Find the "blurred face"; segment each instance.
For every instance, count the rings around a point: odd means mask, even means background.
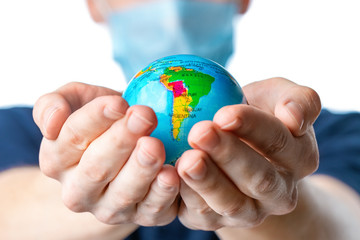
[[[97,22],[102,22],[106,16],[104,16],[106,11],[113,10],[120,10],[133,7],[137,5],[145,4],[154,1],[158,1],[156,0],[87,0],[90,13],[93,19]],[[195,1],[200,1],[223,2],[236,2],[238,6],[239,10],[239,13],[245,13],[249,5],[250,0],[197,0]],[[194,0],[190,0],[188,1],[192,1]]]
[[[117,8],[122,8],[127,7],[133,5],[139,4],[146,3],[153,1],[156,1],[154,0],[101,0],[103,1],[107,1],[110,6],[119,9]],[[233,1],[231,0],[199,0],[202,1],[207,1],[220,2]],[[243,1],[241,0],[234,0],[240,3],[239,4]]]
[[[113,47],[113,55],[114,59],[122,68],[127,80],[130,80],[132,76],[155,59],[167,56],[181,54],[190,54],[195,55],[212,60],[224,66],[233,52],[233,23],[234,19],[238,13],[243,13],[247,7],[249,0],[87,0],[89,5],[90,12],[94,20],[98,22],[106,22],[109,29]]]

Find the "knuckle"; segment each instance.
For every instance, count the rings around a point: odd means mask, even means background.
[[[260,214],[260,212],[258,211],[254,211],[254,212],[248,220],[247,222],[247,226],[245,227],[248,227],[252,228],[260,225],[265,220],[266,216],[264,214]]]
[[[208,213],[209,208],[205,205],[204,205],[199,209],[203,209],[201,210],[197,210],[193,208],[189,209],[187,206],[186,209],[180,209],[180,214],[179,212],[178,217],[180,221],[185,227],[196,230],[214,231],[224,226],[221,221],[222,217],[220,216],[215,212],[211,210],[211,213]],[[201,213],[205,211],[208,214],[198,214],[199,211]]]
[[[123,97],[116,95],[111,95],[107,97],[111,98],[109,99],[111,100],[119,106],[117,107],[124,108],[126,109],[122,109],[126,111],[126,110],[129,106],[127,102]]]
[[[288,79],[283,77],[272,77],[274,78],[267,79],[265,83],[266,85],[264,86],[268,86],[270,87],[276,85],[280,83],[285,83],[292,82]]]
[[[93,183],[98,183],[109,182],[111,177],[110,177],[112,170],[104,167],[99,164],[89,164],[89,166],[87,166],[83,169],[83,173],[87,179]]]
[[[73,81],[68,83],[67,83],[58,89],[58,92],[61,93],[63,91],[67,91],[69,89],[73,90],[74,89],[76,90],[74,91],[79,91],[79,89],[83,89],[83,88],[88,85],[87,84],[80,82]]]
[[[252,227],[257,226],[263,222],[264,218],[265,218],[263,213],[262,215],[262,211],[255,206],[252,201],[249,201],[249,199],[247,199],[238,204],[233,205],[222,211],[221,215],[225,218],[223,221],[227,221],[225,225],[233,227]]]
[[[83,212],[88,210],[88,209],[82,200],[78,195],[76,195],[74,191],[65,191],[67,190],[63,191],[62,199],[65,206],[69,209],[74,212]]]
[[[134,206],[143,199],[141,198],[143,197],[132,194],[114,194],[113,201],[114,207],[120,211],[124,211],[127,209],[129,209]]]
[[[283,195],[282,199],[279,199],[277,206],[272,213],[272,214],[281,215],[287,214],[291,212],[296,208],[298,199],[297,194],[297,190],[295,189],[296,190],[292,191],[284,196]]]
[[[117,117],[113,119],[117,119],[121,117],[126,114],[126,110],[130,107],[129,106],[125,99],[120,96],[116,95],[106,95],[98,97],[92,101],[93,104],[97,106],[101,106],[100,105],[104,107],[109,106],[112,110],[113,111],[117,112],[116,116]],[[98,108],[99,111],[103,111],[103,108]],[[94,121],[98,120],[96,119],[98,118],[94,118]]]
[[[234,161],[238,159],[237,152],[233,150],[234,149],[229,147],[227,148],[220,149],[220,148],[217,149],[220,156],[222,156],[221,158],[217,158],[215,162],[221,166],[231,166],[231,165]],[[218,184],[218,183],[214,177],[214,180],[208,188],[210,188],[207,190],[211,190],[211,188],[215,189],[215,187],[219,187]]]
[[[54,168],[52,164],[51,164],[46,160],[44,158],[40,153],[39,158],[39,166],[42,173],[51,178],[55,178],[57,176],[57,172],[56,168]]]
[[[118,152],[119,156],[125,156],[132,152],[135,147],[137,139],[130,138],[125,134],[111,134],[111,141],[113,146]],[[122,122],[120,121],[116,122],[115,122],[113,126],[114,130],[112,131],[115,133],[124,131],[124,126]]]
[[[226,121],[228,120],[226,119],[233,119],[236,117],[242,116],[242,109],[241,105],[228,105],[223,107],[215,114],[214,121],[214,122],[221,121],[219,122]]]
[[[67,83],[63,86],[60,88],[65,88],[65,89],[69,88],[72,89],[77,86],[81,84],[82,83],[72,81],[72,82]]]
[[[166,209],[164,205],[161,205],[148,202],[144,202],[143,205],[143,206],[146,210],[146,212],[153,216],[156,215],[157,215],[161,213]]]
[[[278,181],[277,177],[276,172],[271,170],[268,170],[264,172],[265,173],[254,175],[250,185],[250,189],[253,195],[259,197],[270,193],[278,189],[277,187],[278,185]]]
[[[199,187],[198,191],[205,195],[210,194],[217,191],[220,187],[221,189],[221,182],[219,181],[218,180],[217,176],[213,176],[213,177],[208,179],[206,183],[202,186]]]
[[[275,154],[280,153],[285,150],[285,149],[287,146],[287,137],[281,129],[277,129],[279,130],[276,130],[272,137],[270,142],[265,146],[264,147],[264,154],[267,156],[271,156]]]
[[[126,209],[133,205],[134,204],[134,200],[128,197],[120,197],[115,200],[115,205],[117,209],[121,210]]]
[[[58,172],[56,168],[51,165],[53,164],[49,164],[48,161],[42,160],[42,158],[40,158],[39,163],[40,168],[41,172],[47,176],[48,177],[56,179],[57,178],[59,173]]]
[[[270,83],[277,82],[288,82],[290,81],[286,78],[282,77],[274,77],[272,78],[271,78],[268,80],[272,82]]]
[[[293,187],[291,191],[289,191],[285,199],[285,205],[284,203],[285,213],[288,213],[294,210],[297,204],[298,198],[298,194],[297,187]]]
[[[111,224],[115,222],[115,216],[114,212],[110,212],[110,211],[102,209],[101,211],[97,211],[93,212],[93,213],[97,220],[98,220],[103,223],[107,224]]]
[[[111,225],[120,224],[125,224],[132,223],[133,221],[133,214],[129,212],[127,212],[115,211],[111,209],[107,209],[101,208],[93,212],[94,215],[100,222]]]
[[[258,226],[263,222],[265,218],[265,214],[257,208],[251,208],[249,209],[244,210],[237,215],[239,216],[233,217],[229,217],[222,219],[225,223],[224,225],[231,227],[251,228],[254,227]]]
[[[296,208],[297,204],[297,199],[289,198],[285,205],[284,204],[284,208],[282,214],[287,214],[291,212]]]
[[[71,146],[80,151],[85,151],[87,148],[89,144],[89,141],[81,134],[70,124],[69,123],[67,127],[68,131],[69,137],[68,141]]]
[[[226,217],[234,218],[238,216],[239,216],[240,212],[241,212],[242,206],[239,205],[241,204],[235,204],[231,206],[229,206],[226,208],[222,210],[221,211],[219,214]]]
[[[207,205],[202,205],[202,206],[197,208],[195,211],[197,215],[208,215],[214,212],[212,208],[211,208]]]

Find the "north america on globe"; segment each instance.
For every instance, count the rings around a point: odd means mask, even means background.
[[[222,107],[229,105],[246,103],[241,87],[226,69],[212,61],[198,56],[190,55],[175,55],[159,59],[151,63],[133,77],[123,94],[124,99],[131,105],[146,105],[153,109],[157,117],[158,125],[151,135],[161,140],[164,144],[166,155],[166,159],[165,163],[174,165],[183,152],[191,148],[187,140],[190,130],[197,122],[207,120],[212,120],[216,112]]]

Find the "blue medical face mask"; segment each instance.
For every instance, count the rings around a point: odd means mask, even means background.
[[[222,3],[207,1],[183,0],[162,0],[158,1],[154,1],[121,11],[115,11],[109,14],[108,20],[113,43],[113,49],[114,59],[121,65],[127,81],[128,81],[139,71],[153,61],[165,56],[177,54],[193,54],[210,59],[224,66],[231,55],[233,51],[233,21],[237,11],[237,6],[233,1]]]

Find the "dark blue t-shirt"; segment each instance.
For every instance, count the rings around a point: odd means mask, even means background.
[[[10,109],[0,109],[0,171],[19,166],[34,165],[38,165],[38,153],[42,137],[41,133],[35,124],[32,118],[32,108],[12,108]]]
[[[317,136],[320,154],[320,166],[317,173],[327,174],[336,178],[346,183],[360,193],[360,113],[336,114],[323,110],[318,119],[314,125]],[[38,166],[38,154],[42,136],[39,130],[33,121],[31,108],[12,108],[10,109],[0,109],[0,171],[16,167],[29,165]],[[169,225],[162,227],[141,227],[129,237],[126,239],[133,240],[143,239],[182,240],[209,240],[218,239],[214,232],[196,231],[185,228],[177,219]]]

